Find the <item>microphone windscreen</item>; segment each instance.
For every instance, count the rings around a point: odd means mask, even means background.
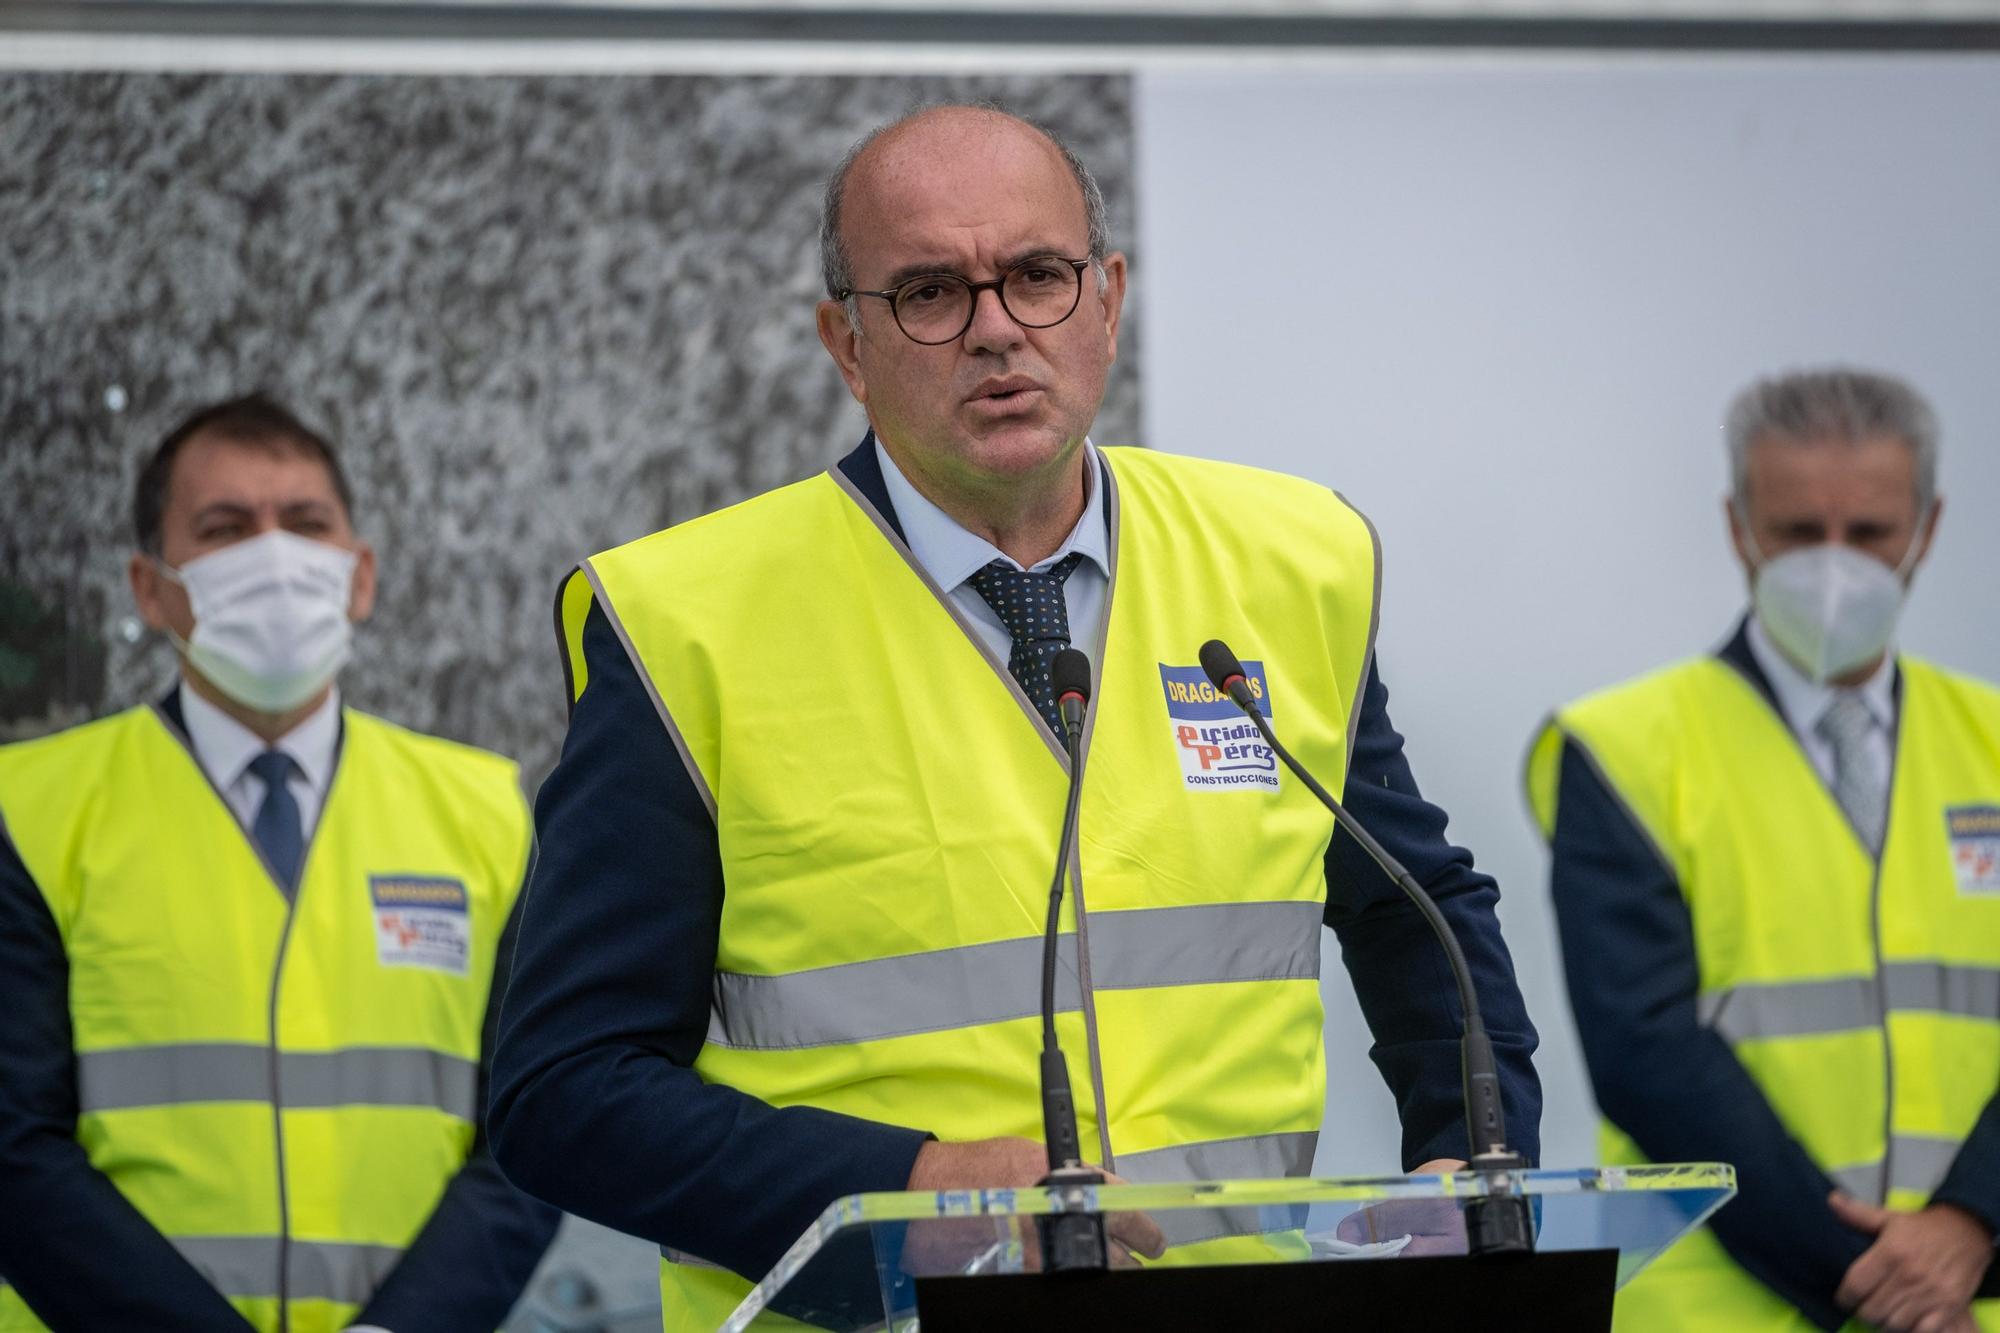
[[[1091,668],[1086,654],[1073,647],[1066,647],[1058,652],[1051,666],[1051,679],[1055,696],[1059,700],[1067,694],[1077,694],[1087,701],[1091,694]]]
[[[1218,639],[1212,639],[1203,644],[1199,652],[1199,662],[1210,683],[1220,692],[1227,694],[1225,682],[1233,677],[1242,678],[1247,676],[1240,661],[1224,642]]]

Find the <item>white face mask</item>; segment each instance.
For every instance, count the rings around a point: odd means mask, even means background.
[[[1753,602],[1760,621],[1775,644],[1816,684],[1823,684],[1871,662],[1887,650],[1906,595],[1905,580],[1922,546],[1920,523],[1902,563],[1894,568],[1846,544],[1823,543],[1796,549],[1765,561],[1749,534],[1749,521],[1738,513],[1748,547],[1759,562],[1754,575]]]
[[[160,563],[163,574],[186,587],[196,623],[190,640],[173,638],[191,665],[229,697],[261,713],[282,714],[309,700],[332,679],[349,656],[351,633],[348,611],[356,553],[278,529],[188,561],[177,571]]]

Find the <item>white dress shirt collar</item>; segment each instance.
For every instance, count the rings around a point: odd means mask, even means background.
[[[973,534],[915,488],[897,467],[878,438],[872,441],[889,497],[913,558],[947,596],[987,564],[999,559],[1016,568],[1022,567],[983,538]],[[1097,453],[1087,438],[1084,444],[1086,508],[1062,545],[1031,568],[1043,571],[1072,552],[1080,552],[1108,576],[1110,571],[1107,523]]]
[[[182,682],[178,697],[190,744],[202,768],[217,788],[227,793],[244,774],[251,762],[268,748],[276,748],[291,757],[312,790],[323,799],[332,778],[337,757],[340,707],[338,686],[331,690],[323,704],[272,745]]]
[[[1816,735],[1815,729],[1840,692],[1858,692],[1880,733],[1893,733],[1895,725],[1895,705],[1893,691],[1895,653],[1891,648],[1878,668],[1863,684],[1844,690],[1811,681],[1773,642],[1754,612],[1748,622],[1748,642],[1753,657],[1772,687],[1784,716],[1794,733],[1802,736]]]

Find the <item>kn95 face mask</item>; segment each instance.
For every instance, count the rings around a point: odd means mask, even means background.
[[[349,657],[352,627],[347,615],[357,556],[353,551],[276,529],[191,560],[176,570],[160,562],[163,574],[186,587],[195,621],[190,639],[174,639],[190,664],[227,696],[267,715],[287,712],[309,700],[332,679]]]
[[[1905,579],[1921,547],[1921,524],[1901,565],[1892,568],[1872,556],[1842,543],[1822,543],[1796,549],[1765,561],[1751,540],[1751,552],[1759,557],[1753,585],[1753,603],[1760,622],[1775,644],[1814,682],[1821,685],[1867,664],[1886,651],[1906,596]]]

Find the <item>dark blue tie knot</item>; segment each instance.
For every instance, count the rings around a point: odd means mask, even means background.
[[[273,749],[261,753],[249,763],[248,772],[263,783],[264,790],[251,827],[252,837],[288,895],[295,891],[304,851],[304,842],[301,810],[289,787],[289,780],[299,767],[289,754]]]
[[[263,782],[267,789],[283,785],[298,767],[295,760],[288,754],[272,748],[260,754],[249,762],[248,771]]]
[[[1049,671],[1053,658],[1071,642],[1063,584],[1084,558],[1082,552],[1072,552],[1044,571],[1023,571],[1004,561],[993,561],[972,575],[969,580],[999,618],[1012,638],[1008,668],[1036,709],[1059,737],[1063,732]]]

